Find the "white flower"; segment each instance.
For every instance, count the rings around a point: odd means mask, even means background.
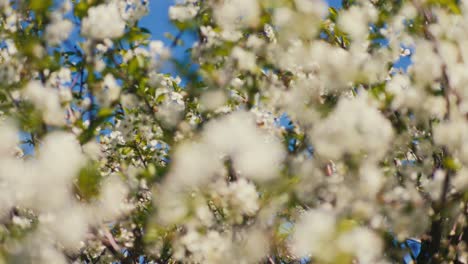
[[[164,43],[161,41],[152,41],[149,43],[150,53],[151,53],[153,57],[158,55],[170,53],[168,49],[164,47]]]
[[[203,93],[200,99],[200,105],[203,110],[213,111],[222,106],[226,103],[226,96],[224,92],[220,90],[212,90],[214,91],[210,91]]]
[[[368,33],[368,22],[369,24],[368,16],[362,14],[367,14],[366,9],[357,7],[358,6],[353,6],[340,14],[338,24],[342,29],[350,34],[351,38],[355,41],[361,41],[365,40]]]
[[[230,202],[233,207],[238,209],[242,213],[248,215],[254,215],[259,208],[258,199],[258,194],[255,185],[242,178],[230,184],[229,184],[228,188],[229,192]]]
[[[15,65],[7,63],[2,63],[4,64],[0,64],[0,82],[7,84],[11,84],[20,80],[20,76],[18,71],[19,69]]]
[[[6,197],[0,197],[0,204],[8,204],[14,201],[16,206],[21,206],[43,212],[59,210],[67,205],[72,199],[72,180],[76,175],[82,166],[84,161],[79,144],[72,134],[61,132],[51,132],[43,139],[41,147],[37,149],[37,158],[26,161],[9,158],[0,158],[0,192],[10,192],[10,198]]]
[[[78,205],[74,204],[67,207],[57,213],[51,213],[47,215],[41,215],[39,219],[41,224],[39,231],[43,237],[53,238],[63,247],[69,250],[74,251],[79,250],[81,241],[83,241],[88,230],[88,215],[84,209]]]
[[[465,191],[468,186],[468,169],[466,168],[462,168],[462,169],[458,171],[456,175],[453,177],[452,182],[453,186],[459,191]]]
[[[433,134],[434,142],[439,145],[444,145],[452,149],[457,149],[462,146],[468,143],[468,126],[464,120],[460,119],[452,119],[451,121],[445,122],[440,123],[433,128]]]
[[[120,92],[120,86],[115,79],[112,74],[107,74],[104,78],[104,85],[107,89],[108,93],[108,100],[111,102],[113,102],[119,98]]]
[[[255,25],[258,23],[260,14],[260,8],[259,4],[257,0],[225,0],[216,5],[213,12],[216,22],[224,28],[232,28],[238,26],[242,26]]]
[[[360,172],[359,193],[374,200],[376,194],[379,192],[384,182],[383,172],[374,164],[369,164],[367,163],[362,165]]]
[[[216,172],[220,170],[222,164],[219,157],[209,148],[202,144],[192,143],[184,143],[176,148],[173,158],[173,168],[169,177],[169,179],[176,181],[183,186],[195,186],[204,183],[209,179],[214,176]]]
[[[185,198],[178,185],[180,183],[177,180],[171,179],[172,175],[169,175],[167,182],[163,186],[158,193],[158,199],[155,199],[158,208],[157,221],[163,225],[170,225],[181,222],[185,218],[188,213],[188,209],[186,203]],[[190,180],[191,175],[187,173],[186,178]],[[198,215],[201,212],[197,212]]]
[[[63,103],[67,103],[73,100],[73,95],[71,89],[63,87],[65,88],[59,88],[59,94],[60,102]]]
[[[185,108],[185,104],[182,94],[175,92],[162,89],[164,91],[159,94],[159,88],[156,93],[156,98],[162,95],[164,99],[162,103],[158,106],[158,110],[156,114],[162,120],[166,126],[173,127],[177,125],[183,116]]]
[[[133,208],[130,204],[125,201],[127,197],[129,192],[128,188],[121,179],[119,179],[117,175],[112,175],[104,181],[102,188],[99,200],[95,205],[94,214],[97,218],[93,220],[98,222],[103,221],[108,221],[119,217],[124,214],[129,212]]]
[[[3,156],[7,156],[12,154],[15,148],[19,142],[18,131],[18,130],[12,121],[8,120],[6,121],[0,121],[0,142],[2,142],[2,144],[0,144],[0,158]]]
[[[60,106],[60,99],[58,91],[48,87],[44,87],[39,81],[33,81],[28,84],[24,90],[24,94],[26,98],[32,101],[37,108],[43,112],[43,119],[47,124],[60,126],[65,124],[65,113],[64,109]]]
[[[46,175],[52,181],[69,181],[73,178],[84,163],[84,158],[79,143],[73,134],[61,132],[50,132],[43,141],[43,146],[40,150],[40,153],[38,159],[42,171],[47,172]],[[66,152],[66,156],[62,154]]]
[[[82,146],[83,151],[90,159],[95,160],[97,160],[102,156],[102,152],[99,143],[98,143],[94,141],[91,141]]]
[[[0,8],[4,8],[8,6],[9,6],[10,2],[9,0],[0,0]]]
[[[156,68],[160,66],[163,61],[169,59],[171,54],[170,49],[164,46],[164,43],[161,41],[151,41],[149,44],[149,55],[151,58],[151,64],[153,68]]]
[[[260,263],[263,258],[268,254],[269,250],[270,241],[268,240],[269,238],[266,233],[262,232],[260,227],[255,226],[245,231],[245,237],[238,243],[236,244],[240,246],[240,252],[235,254],[240,259],[238,263]]]
[[[132,24],[139,20],[148,13],[149,9],[149,1],[147,0],[113,0],[118,3],[117,4],[119,8],[122,18],[129,23]]]
[[[63,254],[63,253],[59,251],[56,247],[49,242],[44,242],[41,237],[35,236],[35,241],[30,243],[32,244],[27,248],[31,250],[25,254],[29,257],[31,261],[40,264],[64,264],[69,263]],[[24,256],[21,257],[24,258]]]
[[[184,5],[177,5],[175,6],[171,6],[169,9],[169,16],[171,20],[177,20],[181,22],[183,22],[187,20],[189,20],[195,17],[197,13],[199,8],[198,6],[190,5],[182,6]]]
[[[31,220],[25,217],[20,217],[15,215],[12,219],[13,224],[14,224],[22,228],[29,228],[31,225]]]
[[[319,153],[324,156],[332,159],[336,159],[346,153],[357,154],[363,151],[369,154],[369,158],[374,159],[379,159],[385,154],[393,137],[393,131],[390,123],[378,110],[373,107],[363,98],[355,99],[342,99],[338,104],[334,111],[324,120],[318,123],[313,131],[312,140]]]
[[[232,56],[237,62],[238,67],[242,70],[253,71],[256,69],[256,55],[251,52],[245,50],[236,46],[233,50],[232,52]]]
[[[179,239],[181,243],[191,254],[190,258],[196,263],[201,263],[214,264],[221,263],[227,258],[229,258],[231,247],[230,237],[226,234],[220,234],[219,232],[211,230],[206,234],[202,235],[195,230],[191,229],[184,236]],[[176,257],[180,259],[187,259],[182,255]]]
[[[434,52],[434,48],[432,44],[428,41],[420,40],[415,48],[415,52],[412,57],[413,63],[408,70],[413,74],[416,81],[422,85],[426,85],[437,79],[441,77],[442,73],[442,61],[439,55]]]
[[[122,18],[117,6],[111,3],[109,4],[103,4],[96,6],[91,7],[88,11],[87,17],[83,18],[81,31],[83,35],[95,39],[102,40],[108,38],[116,38],[120,37],[124,34],[125,26],[125,22]]]
[[[341,235],[338,240],[338,245],[339,249],[343,251],[351,254],[357,257],[360,264],[372,264],[377,263],[382,254],[383,244],[379,236],[370,230],[366,228],[362,227],[358,227]]]
[[[433,175],[433,179],[426,179],[422,181],[422,184],[424,188],[434,201],[439,200],[441,195],[443,191],[443,186],[446,176],[446,171],[439,169],[435,171]]]
[[[203,136],[204,141],[213,151],[232,158],[235,168],[244,176],[251,179],[259,181],[264,181],[272,179],[278,176],[279,170],[285,154],[281,143],[275,138],[269,136],[257,127],[251,113],[243,112],[235,112],[219,120],[214,120],[207,124]]]
[[[321,209],[314,209],[305,213],[296,224],[291,245],[291,249],[294,254],[299,257],[303,257],[312,254],[312,256],[325,260],[329,260],[334,257],[335,251],[334,246],[330,244],[334,238],[336,230],[336,219],[334,213]]]
[[[326,16],[328,10],[328,6],[326,2],[322,0],[294,0],[295,4],[298,10],[302,12],[314,14],[315,16],[322,17]]]
[[[56,45],[67,39],[69,37],[70,33],[73,28],[73,23],[70,21],[66,19],[60,18],[56,18],[51,21],[53,22],[46,26],[45,36],[46,40],[52,45]]]

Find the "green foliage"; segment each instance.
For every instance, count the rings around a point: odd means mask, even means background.
[[[101,173],[99,169],[99,164],[94,163],[90,163],[81,169],[77,177],[75,185],[75,191],[82,201],[92,201],[99,196],[100,189],[100,185],[102,178]]]

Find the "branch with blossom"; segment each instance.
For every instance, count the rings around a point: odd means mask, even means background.
[[[167,12],[178,33],[170,38],[168,47],[160,40],[151,40],[151,33],[138,23],[149,11],[149,0],[16,1],[0,0],[0,217],[0,263],[261,263],[380,264],[401,262],[426,263],[468,263],[468,199],[468,129],[465,81],[468,68],[468,1],[436,0],[343,0],[339,8],[330,7],[324,0],[178,0]],[[194,35],[186,60],[179,60],[170,54],[172,49],[182,44],[182,36]],[[178,75],[162,73],[170,64]]]

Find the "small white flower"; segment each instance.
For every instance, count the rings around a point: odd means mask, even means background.
[[[52,23],[48,24],[46,28],[45,37],[48,42],[52,45],[56,45],[60,43],[68,38],[73,28],[73,24],[70,20],[60,18],[52,19]]]
[[[120,37],[124,34],[125,26],[125,22],[122,18],[117,6],[112,3],[108,4],[103,4],[96,6],[92,7],[88,10],[88,14],[82,21],[82,26],[81,31],[83,35],[94,39],[103,40],[107,38],[116,38]]]

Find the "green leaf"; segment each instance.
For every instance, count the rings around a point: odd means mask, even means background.
[[[99,185],[101,181],[102,177],[99,171],[98,164],[94,163],[85,167],[80,171],[75,185],[75,189],[77,193],[83,200],[88,201],[92,200],[94,198],[99,195]]]
[[[128,62],[128,71],[129,75],[133,75],[138,72],[139,67],[140,67],[138,59],[135,57]]]
[[[124,38],[128,40],[130,42],[135,42],[145,40],[150,38],[151,37],[151,33],[147,30],[143,30],[137,27],[133,27],[132,29],[127,32]]]
[[[114,110],[111,108],[101,108],[98,113],[98,115],[97,113],[98,118],[107,118],[113,115]]]
[[[87,15],[87,12],[89,8],[87,1],[82,1],[75,5],[74,9],[74,13],[76,17],[82,18]]]
[[[45,12],[52,4],[52,0],[31,0],[28,5],[30,9],[36,12]]]
[[[462,166],[461,166],[460,162],[450,157],[446,157],[448,158],[445,158],[443,163],[445,167],[446,168],[453,171],[457,171],[461,169]]]
[[[84,144],[90,140],[95,136],[96,130],[97,127],[102,124],[108,120],[108,118],[112,117],[114,113],[112,112],[114,111],[109,108],[104,108],[99,111],[95,120],[91,121],[91,123],[89,127],[79,136],[79,140],[81,144]]]
[[[337,20],[338,15],[338,11],[334,8],[333,7],[329,7],[329,11],[330,15],[329,16],[330,20],[332,20],[334,22],[338,21]]]
[[[459,6],[458,5],[457,0],[430,0],[429,3],[444,8],[448,9],[451,12],[455,14],[461,14],[461,11]]]

